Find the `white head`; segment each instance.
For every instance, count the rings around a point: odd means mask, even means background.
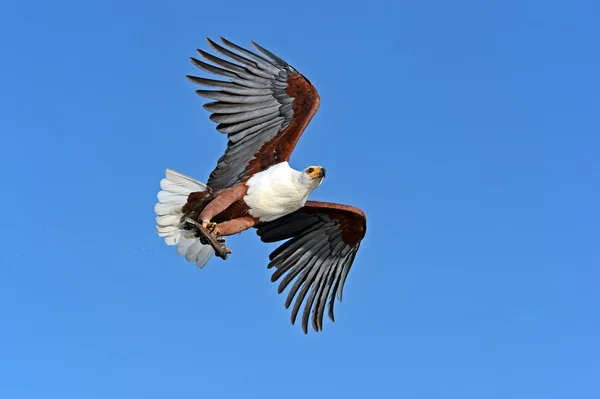
[[[322,182],[326,174],[326,169],[322,167],[318,166],[310,166],[301,172],[300,176],[300,180],[302,184],[310,187],[314,189],[319,186]]]

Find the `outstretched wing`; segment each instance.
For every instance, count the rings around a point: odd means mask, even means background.
[[[322,331],[323,317],[326,303],[329,298],[328,313],[330,319],[334,322],[334,305],[335,295],[341,302],[344,283],[366,231],[366,217],[360,209],[349,206],[324,202],[308,201],[304,207],[297,211],[281,218],[257,226],[257,233],[263,242],[273,242],[290,239],[271,253],[268,268],[277,268],[270,279],[274,282],[283,277],[278,289],[279,294],[295,279],[294,283],[288,294],[285,305],[287,309],[296,297],[291,316],[292,325],[294,324],[299,310],[309,290],[310,292],[305,303],[302,318],[302,329],[307,333],[309,316],[312,308],[312,326],[315,331]]]
[[[251,42],[253,46],[261,55],[252,52],[221,38],[222,42],[228,49],[207,38],[209,45],[218,52],[235,62],[226,61],[199,49],[197,51],[202,57],[214,65],[192,58],[193,64],[204,71],[227,78],[229,81],[217,80],[187,76],[192,82],[220,90],[197,90],[196,93],[203,97],[217,101],[203,105],[205,109],[212,113],[209,118],[218,124],[217,130],[228,135],[228,144],[225,153],[219,160],[207,183],[211,188],[220,189],[230,187],[240,182],[254,174],[280,162],[288,161],[297,141],[319,107],[320,101],[318,93],[311,83],[283,60],[255,43]]]

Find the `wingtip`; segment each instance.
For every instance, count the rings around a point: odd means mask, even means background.
[[[253,48],[258,51],[262,53],[262,52],[266,51],[266,49],[254,41],[251,40],[250,43]]]
[[[210,47],[214,48],[216,48],[214,47],[219,45],[214,41],[208,37],[206,39]]]
[[[192,64],[197,67],[200,68],[200,65],[204,64],[203,63],[203,62],[194,57],[189,57]]]
[[[318,333],[319,332],[323,329],[322,328],[319,324],[319,322],[313,319],[312,326],[314,331]]]
[[[196,49],[196,50],[198,54],[202,56],[202,57],[206,59],[207,58],[210,57],[210,54],[203,50],[199,48]],[[208,54],[208,57],[207,56]]]
[[[328,316],[331,321],[334,322],[335,322],[335,318],[333,313],[332,312],[328,312]]]
[[[255,42],[251,40],[250,43],[253,48],[260,53],[264,53],[263,52],[262,48],[263,49],[260,45]]]
[[[251,44],[253,48],[261,54],[267,57],[270,61],[276,65],[287,67],[291,67],[287,62],[280,57],[253,41],[250,41]]]

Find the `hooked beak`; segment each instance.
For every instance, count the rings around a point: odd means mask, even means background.
[[[320,177],[323,178],[326,176],[326,170],[325,168],[321,168],[320,173]]]

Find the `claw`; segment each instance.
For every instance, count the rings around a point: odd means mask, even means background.
[[[209,245],[215,250],[215,255],[225,260],[228,254],[233,252],[225,246],[226,239],[222,236],[217,228],[217,223],[214,223],[206,221],[199,222],[188,217],[185,217],[184,221],[197,228],[197,235],[199,238],[201,243],[205,245]]]
[[[216,227],[217,224],[216,223],[204,220],[202,220],[202,226],[206,228],[207,229],[212,232]]]
[[[217,223],[214,222],[204,221],[203,220],[202,225],[213,234],[216,236],[219,236],[219,231],[217,227]]]

